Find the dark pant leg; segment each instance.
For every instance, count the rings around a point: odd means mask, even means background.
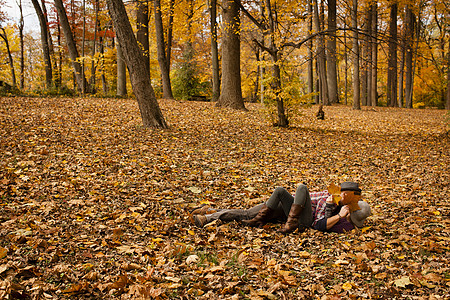
[[[300,219],[300,225],[303,225],[302,224],[307,227],[311,227],[313,220],[312,211],[311,200],[310,195],[308,189],[305,184],[300,184],[297,189],[295,194],[294,203],[303,206],[303,208],[300,214],[299,221]]]
[[[286,218],[289,214],[290,210],[293,203],[303,206],[300,216],[299,220],[300,220],[299,226],[311,227],[313,219],[312,216],[312,212],[311,201],[308,189],[305,185],[301,184],[297,189],[295,197],[290,194],[287,190],[281,187],[277,187],[267,202],[266,205],[272,208],[277,205],[281,204]]]
[[[236,221],[249,220],[255,217],[258,213],[264,204],[263,203],[248,209],[221,209],[214,213],[206,215],[208,222],[211,222],[218,219],[225,222]],[[279,204],[272,215],[271,220],[281,220],[286,219],[282,206]]]

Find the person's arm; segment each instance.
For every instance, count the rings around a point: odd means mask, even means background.
[[[328,230],[341,220],[342,218],[346,218],[349,214],[350,213],[348,204],[347,206],[346,204],[345,206],[343,206],[338,214],[334,216],[327,218],[326,225],[326,229]]]
[[[330,218],[333,214],[333,213],[336,208],[336,204],[333,203],[333,196],[331,195],[327,198],[326,203],[325,214],[325,218]]]

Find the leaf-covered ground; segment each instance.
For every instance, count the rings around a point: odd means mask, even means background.
[[[326,121],[315,120],[316,107],[301,109],[289,129],[273,128],[258,104],[249,104],[247,113],[215,108],[211,103],[160,101],[163,112],[171,126],[170,130],[143,129],[135,101],[111,99],[72,99],[0,98],[0,298],[39,299],[153,299],[366,299],[375,298],[448,299],[450,287],[449,183],[450,179],[449,115],[445,111],[368,108],[358,111],[343,106],[325,107]],[[217,208],[250,207],[267,199],[276,186],[283,186],[294,192],[297,184],[306,183],[311,190],[324,190],[331,182],[336,184],[349,179],[360,182],[365,200],[371,204],[373,213],[364,229],[344,234],[321,233],[313,230],[284,236],[276,232],[279,224],[269,225],[262,229],[248,228],[236,223],[213,223],[201,230],[190,223],[188,211],[205,203]]]

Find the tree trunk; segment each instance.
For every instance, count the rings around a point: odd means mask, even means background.
[[[318,69],[319,83],[320,87],[320,91],[322,102],[322,104],[326,105],[330,105],[328,89],[326,74],[326,64],[325,43],[324,36],[319,34],[318,39],[318,44],[317,48],[318,54],[317,53]],[[321,29],[319,17],[319,12],[317,0],[314,0],[314,10],[315,12],[314,17],[315,31],[320,33]]]
[[[378,101],[377,84],[377,80],[378,48],[377,36],[378,30],[377,3],[378,2],[374,1],[371,6],[372,20],[372,27],[371,31],[372,37],[371,39],[372,43],[372,63],[371,78],[370,83],[371,81],[370,96],[370,102],[372,106],[377,106]]]
[[[120,41],[116,41],[117,57],[117,96],[121,96],[122,97],[126,95],[127,95],[126,78],[126,65],[124,56]]]
[[[447,55],[447,86],[446,101],[445,108],[448,110],[450,110],[450,40],[449,43],[449,47]]]
[[[83,26],[82,27],[82,45],[81,50],[82,54],[81,55],[81,62],[82,78],[85,78],[85,63],[84,65],[85,59],[85,44],[86,24],[86,19],[85,12],[86,14],[85,7],[85,0],[82,0],[82,15],[83,13],[82,22]],[[83,80],[82,83],[82,85],[81,92],[83,96],[86,92],[86,80]]]
[[[149,28],[148,30],[149,22],[149,17],[148,0],[136,0],[137,2],[136,20],[137,24],[137,31],[136,35],[137,41],[144,58],[145,65],[148,69],[148,73],[147,75],[150,79],[150,59]]]
[[[386,92],[387,98],[387,105],[392,106],[390,107],[396,106],[397,100],[397,41],[397,21],[398,5],[396,2],[392,2],[390,8],[389,34],[388,67],[387,82],[387,88]]]
[[[405,108],[412,108],[412,87],[413,65],[413,52],[412,41],[414,37],[414,15],[410,7],[407,5],[405,16],[405,49],[406,53],[405,58],[406,71],[405,76]]]
[[[170,73],[171,59],[171,53],[173,38],[173,32],[174,14],[174,10],[175,0],[169,0],[169,20],[167,30],[167,36],[166,55],[168,67]]]
[[[405,57],[405,47],[404,36],[402,35],[400,39],[400,51],[401,55],[400,66],[399,76],[398,93],[398,105],[399,107],[403,107],[403,103],[404,91],[403,87],[404,77]]]
[[[24,22],[23,13],[22,0],[19,0],[18,4],[20,13],[19,28],[20,48],[20,89],[23,90],[24,88],[24,33],[23,35],[24,27]]]
[[[89,82],[89,83],[92,88],[92,92],[96,94],[96,64],[94,61],[95,54],[97,50],[97,35],[99,23],[98,15],[99,13],[99,0],[95,0],[94,5],[95,16],[94,25],[94,34],[93,45],[91,54],[92,58],[91,67],[91,76]]]
[[[108,94],[108,86],[105,74],[104,61],[104,39],[101,35],[99,38],[99,45],[100,47],[99,51],[101,55],[100,66],[101,72],[102,90],[104,95]]]
[[[108,9],[116,31],[117,37],[123,49],[124,57],[129,70],[130,78],[133,90],[137,100],[144,126],[148,127],[163,128],[167,128],[167,125],[162,114],[155,96],[149,77],[146,76],[147,70],[145,66],[144,59],[138,45],[128,18],[123,2],[120,0],[107,0]]]
[[[224,0],[223,5],[223,22],[224,26],[223,31],[222,54],[222,86],[221,93],[216,105],[222,107],[226,107],[245,110],[241,87],[240,60],[240,22],[238,0]]]
[[[353,64],[354,68],[353,73],[353,109],[360,109],[360,86],[359,63],[359,46],[357,22],[357,12],[358,2],[357,0],[353,0],[352,17],[353,41],[352,52],[353,50]]]
[[[210,7],[209,6],[210,14],[210,20],[211,42],[212,69],[212,101],[217,101],[220,95],[220,83],[219,56],[218,52],[217,31],[217,0],[211,0]]]
[[[15,87],[16,87],[16,78],[15,73],[14,64],[10,49],[9,44],[8,38],[5,29],[2,27],[0,27],[3,33],[0,33],[0,36],[5,42],[8,58],[10,67],[12,82],[12,86]]]
[[[155,25],[157,45],[157,51],[158,61],[160,68],[162,80],[163,94],[163,98],[168,99],[173,99],[170,77],[170,65],[169,60],[168,53],[166,53],[166,46],[164,36],[164,32],[162,18],[161,5],[160,0],[154,0],[155,16]]]
[[[41,6],[37,0],[32,0],[32,2],[39,20],[41,32],[41,41],[43,50],[44,58],[45,75],[46,81],[46,88],[50,89],[53,83],[52,74],[52,68],[49,48],[48,29],[46,19],[43,13]]]
[[[58,60],[57,79],[57,86],[61,86],[62,84],[62,56],[61,32],[61,28],[59,20],[59,16],[57,16],[57,35],[58,55]]]
[[[347,105],[348,103],[348,60],[347,41],[347,32],[348,31],[344,30],[344,53],[345,69],[344,82],[345,80],[344,95],[344,104]]]
[[[311,101],[315,101],[315,97],[316,96],[312,95],[314,92],[314,70],[313,65],[314,61],[313,54],[313,39],[311,38],[308,42],[307,46],[308,48],[308,80],[308,92],[311,96]],[[313,7],[311,1],[309,1],[308,4],[308,32],[312,34],[313,26]]]
[[[58,75],[58,63],[56,59],[54,49],[51,32],[50,30],[47,11],[46,9],[45,0],[41,0],[42,7],[42,11],[44,15],[46,27],[47,27],[47,34],[49,50],[50,60],[51,58],[52,72],[53,76],[52,77],[54,86],[59,88],[61,80],[61,79]],[[54,76],[56,72],[56,78],[54,78],[55,76]]]
[[[366,65],[367,73],[367,83],[366,104],[367,106],[371,105],[371,101],[372,75],[372,66],[373,62],[372,57],[372,42],[371,38],[372,34],[372,9],[370,5],[367,10],[367,18],[366,16],[367,23],[366,27],[367,31],[366,41],[367,61],[367,67]]]
[[[86,79],[82,76],[82,72],[81,65],[78,60],[79,57],[78,52],[71,28],[63,5],[62,0],[54,0],[57,11],[66,41],[70,57],[74,71],[75,78],[77,83],[78,91],[81,92],[81,87],[86,86]]]
[[[329,94],[329,101],[332,103],[339,103],[338,95],[337,72],[336,46],[336,9],[336,0],[328,0],[328,29],[331,31],[327,40],[327,75]]]

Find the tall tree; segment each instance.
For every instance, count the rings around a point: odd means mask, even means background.
[[[326,105],[330,105],[328,89],[326,69],[326,61],[325,44],[325,40],[324,35],[320,34],[317,40],[317,63],[318,67],[317,69],[318,73],[319,85],[319,89],[322,101],[322,104]],[[315,32],[317,33],[321,32],[321,24],[319,16],[319,11],[318,4],[317,0],[313,0],[314,10],[314,24]]]
[[[209,4],[210,18],[211,43],[211,49],[212,71],[212,101],[217,101],[220,95],[220,78],[219,59],[217,35],[217,0],[211,0]]]
[[[358,0],[353,0],[353,5],[351,13],[352,24],[353,36],[353,47],[352,45],[353,58],[353,109],[360,109],[360,87],[359,52],[359,39],[358,35],[357,16]]]
[[[12,57],[10,48],[9,43],[8,37],[5,29],[0,25],[0,31],[1,29],[0,36],[4,41],[6,46],[6,47],[11,74],[12,82],[12,86],[15,87],[16,87],[17,83],[16,84],[16,79],[14,65],[13,57]]]
[[[449,41],[447,57],[447,84],[446,99],[445,108],[448,110],[450,110],[450,39]]]
[[[116,31],[117,37],[123,49],[124,57],[129,70],[130,78],[133,90],[137,100],[144,126],[148,127],[163,128],[167,128],[166,122],[162,114],[155,96],[149,77],[147,77],[147,69],[145,66],[144,59],[138,45],[128,18],[123,2],[120,0],[107,0],[108,9]]]
[[[79,57],[78,52],[71,28],[67,16],[62,0],[54,0],[57,11],[62,29],[65,37],[69,53],[70,58],[72,62],[72,65],[74,69],[74,73],[78,89],[80,93],[83,86],[87,87],[86,80],[84,76],[82,76],[82,70],[80,62],[78,60]],[[89,91],[91,89],[85,89]]]
[[[25,67],[24,60],[24,20],[23,13],[22,0],[19,0],[18,4],[20,15],[19,24],[18,29],[19,27],[20,50],[20,89],[24,89],[24,80],[25,76],[24,71]]]
[[[327,40],[327,75],[329,95],[329,99],[331,103],[335,103],[339,102],[338,95],[337,67],[336,48],[336,30],[337,26],[336,19],[336,0],[328,0],[328,24],[329,36]]]
[[[377,106],[378,100],[377,86],[378,74],[378,40],[377,42],[378,36],[378,22],[377,1],[373,0],[371,7],[372,18],[371,29],[371,37],[372,53],[371,62],[372,60],[371,69],[372,67],[371,73],[371,77],[370,84],[371,82],[370,93],[370,99],[369,101],[371,106]]]
[[[398,105],[399,107],[403,107],[404,90],[403,85],[404,87],[404,77],[405,57],[405,48],[404,35],[405,34],[401,33],[400,42],[400,68],[399,72],[398,91]]]
[[[242,93],[241,85],[240,62],[240,23],[239,8],[240,0],[223,0],[222,8],[223,10],[223,22],[224,26],[223,30],[222,53],[222,84],[221,93],[216,105],[223,107],[227,107],[235,109],[245,109]]]
[[[59,87],[60,85],[61,80],[60,76],[60,72],[56,71],[58,70],[58,63],[56,59],[54,49],[50,27],[47,10],[46,7],[46,0],[41,0],[41,2],[42,10],[47,28],[48,47],[49,53],[51,60],[52,71],[53,75],[52,80],[53,78],[53,83],[55,87]],[[55,77],[56,74],[56,79]]]
[[[314,61],[313,54],[313,40],[312,38],[308,41],[307,45],[308,61],[308,68],[307,72],[308,76],[308,92],[311,96],[311,100],[314,101],[315,96],[313,96],[314,91],[314,74],[313,65]],[[312,1],[308,1],[307,7],[308,11],[308,20],[307,18],[308,26],[308,32],[311,34],[313,31],[313,6],[311,2]]]
[[[127,95],[126,80],[126,65],[122,47],[120,41],[116,41],[116,47],[117,53],[116,51],[117,59],[117,96],[119,96],[123,97],[123,96]]]
[[[148,0],[137,0],[137,9],[136,13],[137,31],[136,36],[138,44],[143,54],[145,64],[148,69],[148,76],[150,79],[150,54],[149,31],[148,27],[149,23],[149,13]]]
[[[414,31],[415,17],[410,6],[407,4],[405,15],[405,49],[406,53],[405,58],[406,71],[405,76],[405,108],[412,108],[412,93],[413,85],[412,87],[413,67],[413,47]]]
[[[158,61],[160,68],[162,80],[163,94],[163,98],[168,99],[173,99],[173,95],[172,90],[170,76],[170,53],[171,37],[169,34],[167,44],[168,47],[166,49],[166,44],[164,36],[164,30],[162,16],[161,4],[160,0],[154,0],[155,18],[155,25],[157,45],[157,53]],[[169,27],[172,25],[169,21]],[[169,28],[169,33],[172,30]]]
[[[47,21],[42,10],[41,6],[37,0],[32,0],[32,2],[39,20],[41,32],[41,41],[44,57],[45,76],[46,80],[46,87],[49,88],[53,85],[52,73],[52,67],[50,55],[49,44],[48,34],[49,34],[48,30]]]
[[[386,92],[387,98],[387,104],[390,106],[396,106],[397,102],[397,45],[398,41],[397,34],[397,25],[398,3],[394,0],[390,5],[389,33],[389,40],[388,63],[387,84],[387,88]]]

